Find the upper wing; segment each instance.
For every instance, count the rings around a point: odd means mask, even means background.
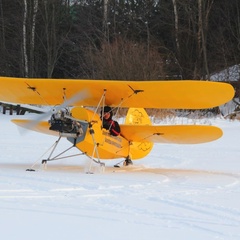
[[[63,103],[63,98],[70,99],[78,93],[84,90],[88,92],[88,96],[80,97],[71,102],[71,105],[78,106],[97,106],[104,93],[106,97],[105,104],[112,106],[119,106],[120,102],[122,107],[160,108],[187,109],[192,109],[211,108],[225,103],[233,98],[234,94],[234,90],[232,86],[226,83],[203,81],[194,81],[190,80],[178,81],[121,81],[99,80],[81,80],[59,79],[37,79],[0,77],[0,100],[8,102],[33,104],[42,105],[55,105]]]
[[[221,137],[223,133],[221,129],[217,127],[212,126],[200,125],[172,125],[154,126],[132,125],[121,125],[121,135],[130,141],[135,142],[147,142],[164,143],[187,144],[194,144],[208,142],[213,141]]]

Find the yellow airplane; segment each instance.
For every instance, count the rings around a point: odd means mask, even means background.
[[[177,109],[203,109],[212,108],[223,104],[231,100],[234,95],[234,89],[230,84],[217,82],[185,80],[177,81],[132,81],[98,80],[49,79],[0,77],[0,101],[22,104],[31,104],[52,106],[50,113],[39,115],[38,120],[20,119],[11,120],[16,124],[22,127],[43,133],[59,136],[49,157],[42,162],[44,163],[54,160],[59,159],[60,154],[55,157],[51,156],[61,138],[65,138],[72,143],[72,147],[78,148],[81,152],[100,165],[104,166],[103,160],[121,158],[124,165],[132,164],[132,160],[140,159],[146,156],[150,153],[154,143],[194,144],[207,142],[215,140],[221,137],[223,133],[221,129],[215,126],[199,125],[152,125],[151,121],[144,108]],[[113,111],[117,111],[121,108],[127,108],[128,112],[125,118],[125,123],[120,125],[120,133],[111,131],[113,122],[108,125],[109,129],[104,125],[105,119],[105,114],[104,110],[106,106],[111,116]],[[49,120],[42,120],[48,115]]]

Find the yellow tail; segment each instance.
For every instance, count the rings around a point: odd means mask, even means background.
[[[128,125],[152,125],[151,121],[148,115],[145,110],[146,109],[140,108],[129,108],[125,121],[125,124]],[[153,145],[153,143],[148,141],[145,139],[144,139],[140,142],[132,142],[130,146],[129,153],[130,158],[133,160],[142,158],[149,154],[152,149]]]

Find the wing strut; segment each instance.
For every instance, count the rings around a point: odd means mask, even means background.
[[[36,93],[37,93],[39,97],[40,97],[43,102],[45,102],[45,103],[48,107],[49,105],[37,90],[37,88],[30,85],[26,82],[25,82],[28,87],[26,88],[30,90],[31,90]]]
[[[103,106],[102,107],[106,106],[105,105],[106,91],[108,90],[104,89],[104,91],[99,101],[95,111],[94,112],[93,116],[92,117],[93,120],[95,116],[96,115],[99,108],[100,108],[101,102]],[[92,120],[91,121],[92,123]]]
[[[100,170],[102,173],[105,169],[105,163],[102,162],[101,163],[99,154],[98,149],[99,143],[96,142],[94,135],[94,129],[92,127],[91,122],[89,128],[91,129],[89,130],[92,137],[93,145],[94,143],[94,147],[91,158],[89,155],[89,157],[92,161],[89,166],[87,173],[91,174],[94,172],[91,172],[92,164],[92,162],[94,162],[98,164],[99,164],[100,168]],[[94,159],[94,158],[95,152],[97,156],[97,160]]]
[[[121,98],[121,100],[117,106],[118,107],[114,107],[117,108],[117,113],[119,109],[123,103],[127,101],[127,100],[133,96],[138,94],[139,93],[143,93],[144,91],[145,90],[138,89],[134,89],[129,85],[128,84],[129,88],[134,92],[128,96],[124,99],[125,98]]]
[[[137,94],[141,92],[144,92],[144,90],[137,90],[133,89],[130,85],[128,85],[129,87],[133,92],[133,94]],[[130,96],[132,96],[131,94]]]

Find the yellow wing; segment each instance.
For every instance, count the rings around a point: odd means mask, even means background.
[[[63,97],[70,99],[78,93],[85,90],[89,95],[75,101],[70,105],[77,106],[97,106],[104,92],[106,92],[106,104],[112,106],[117,106],[122,102],[122,107],[157,108],[167,109],[171,108],[176,109],[196,109],[211,108],[225,103],[232,99],[234,95],[234,90],[232,86],[226,83],[203,81],[194,81],[190,80],[178,81],[121,81],[99,80],[81,80],[59,79],[38,79],[16,78],[0,77],[0,100],[8,102],[33,104],[42,105],[55,105],[63,103]]]
[[[153,126],[131,125],[121,125],[121,132],[122,136],[126,138],[128,141],[137,142],[148,142],[146,141],[157,143],[163,143],[186,144],[192,144],[203,143],[213,141],[221,137],[223,133],[221,129],[217,127],[212,126],[200,125],[175,125]]]
[[[23,128],[30,129],[30,130],[46,134],[55,136],[59,136],[59,133],[51,130],[49,130],[50,125],[49,125],[48,121],[40,121],[32,125],[32,120],[24,119],[13,119],[12,122],[17,125]]]
[[[221,129],[217,127],[212,126],[198,125],[167,125],[162,126],[142,125],[121,125],[121,135],[129,141],[134,142],[146,142],[163,143],[186,144],[194,144],[208,142],[213,141],[221,137],[223,133]],[[59,133],[54,131],[49,130],[49,123],[46,121],[42,121],[32,126],[31,125],[31,130],[46,134],[52,135],[59,136]],[[32,120],[20,119],[15,119],[11,121],[21,127],[26,128],[31,121]]]

